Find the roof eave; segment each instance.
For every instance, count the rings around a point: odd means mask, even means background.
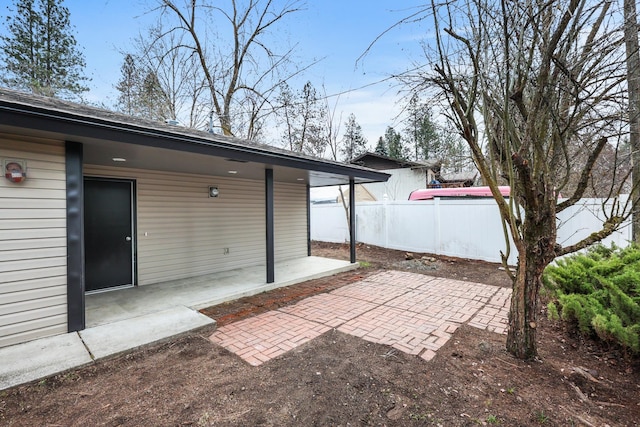
[[[372,182],[387,181],[390,175],[370,169],[352,165],[344,165],[319,159],[297,156],[293,153],[289,155],[283,152],[269,151],[258,146],[252,146],[216,140],[213,136],[205,138],[194,135],[188,135],[156,128],[146,128],[136,125],[110,121],[91,116],[83,116],[64,111],[49,109],[31,105],[15,103],[0,99],[0,124],[12,127],[19,127],[64,135],[67,138],[82,138],[117,141],[126,143],[236,159],[305,170],[337,174],[355,178],[360,182]]]

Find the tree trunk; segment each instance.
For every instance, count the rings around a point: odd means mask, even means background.
[[[518,264],[514,281],[509,318],[509,327],[507,337],[507,350],[519,359],[531,359],[537,357],[537,343],[536,339],[539,290],[542,282],[542,275],[546,266],[555,258],[556,225],[554,208],[552,207],[542,213],[526,212],[523,227],[523,237],[522,246],[519,250]]]
[[[629,141],[632,151],[632,180],[634,184],[632,194],[633,205],[632,226],[633,239],[636,243],[640,243],[640,190],[637,188],[640,181],[640,58],[638,34],[638,26],[636,4],[636,0],[624,0],[624,16],[625,20],[624,33],[626,52],[628,92],[629,94],[629,126],[630,130]]]
[[[537,307],[538,293],[541,281],[541,266],[537,266],[535,256],[524,255],[519,258],[516,278],[514,280],[509,317],[509,326],[507,338],[507,350],[519,359],[530,359],[537,356],[536,332],[537,320]]]

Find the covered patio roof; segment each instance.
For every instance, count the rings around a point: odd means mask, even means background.
[[[274,181],[281,182],[306,183],[311,187],[349,184],[351,180],[356,183],[385,181],[389,178],[388,174],[363,167],[317,158],[254,142],[138,118],[93,107],[0,88],[0,133],[16,133],[28,136],[83,143],[84,164],[115,166],[114,159],[126,159],[116,165],[122,167],[225,176],[231,174],[238,178],[263,180],[265,169],[272,169]]]
[[[76,331],[85,329],[85,285],[84,206],[83,181],[85,165],[110,166],[212,176],[223,176],[264,182],[265,210],[265,256],[266,284],[275,283],[274,182],[305,185],[307,192],[307,256],[311,255],[309,233],[309,187],[348,185],[352,196],[356,183],[386,181],[390,175],[364,167],[317,158],[271,146],[240,139],[133,117],[85,105],[0,88],[0,134],[21,136],[63,142],[65,147],[67,267],[67,299],[68,331]],[[355,198],[351,196],[349,221],[351,232],[351,245],[350,263],[356,263],[355,242]]]

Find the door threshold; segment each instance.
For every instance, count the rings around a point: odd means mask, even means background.
[[[135,286],[134,284],[128,284],[126,285],[114,286],[101,289],[93,290],[89,291],[85,291],[85,295],[89,295],[108,292],[118,290],[119,290],[136,287]]]

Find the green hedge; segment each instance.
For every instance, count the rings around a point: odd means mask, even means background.
[[[548,307],[549,317],[558,317],[577,326],[581,333],[598,337],[605,341],[618,344],[635,355],[640,354],[640,248],[632,246],[622,249],[614,247],[610,248],[599,245],[582,254],[574,255],[557,261],[555,265],[546,268],[543,278],[543,282],[546,288],[551,291],[552,299]]]

